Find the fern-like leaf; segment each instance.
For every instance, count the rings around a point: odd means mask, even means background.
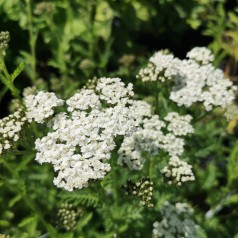
[[[21,63],[20,64],[14,71],[11,75],[11,78],[13,82],[17,76],[23,71],[25,65],[23,62]]]

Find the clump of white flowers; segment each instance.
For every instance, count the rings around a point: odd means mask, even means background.
[[[194,238],[198,237],[197,232],[198,228],[199,228],[192,218],[194,211],[188,204],[184,203],[177,203],[173,205],[166,201],[163,206],[161,210],[162,219],[159,223],[158,221],[154,222],[153,227],[153,232],[152,237],[155,238],[175,238],[173,237],[182,238]]]
[[[43,123],[45,119],[53,115],[54,113],[54,108],[63,105],[64,101],[60,99],[58,99],[54,93],[53,93],[41,91],[34,95],[32,94],[25,97],[24,100],[25,105],[27,110],[26,112],[26,116],[29,122],[33,120],[39,123]]]
[[[177,75],[177,71],[179,60],[175,58],[172,54],[170,54],[167,52],[160,51],[156,53],[149,59],[149,65],[145,68],[140,70],[137,76],[137,78],[141,78],[143,82],[150,81],[158,81],[165,82],[166,80],[170,80],[175,76]]]
[[[91,181],[103,178],[111,168],[108,162],[111,156],[111,151],[115,148],[115,144],[114,140],[116,136],[130,134],[139,126],[141,119],[134,110],[137,108],[138,104],[130,98],[133,96],[132,83],[127,86],[118,78],[102,78],[97,80],[96,90],[88,89],[82,89],[66,101],[68,113],[64,112],[55,115],[48,125],[52,130],[45,137],[36,140],[35,145],[37,151],[36,160],[40,163],[52,163],[55,171],[58,171],[58,175],[54,180],[54,184],[58,187],[71,191],[76,188],[80,189],[87,186],[89,181]],[[48,103],[50,110],[54,106],[63,103],[51,95],[55,104]],[[37,100],[35,111],[39,112],[38,108],[44,108],[45,102]],[[44,119],[39,114],[39,120],[36,113],[31,117],[40,122]],[[40,103],[44,104],[41,107]]]
[[[186,58],[194,59],[192,60],[196,61],[201,64],[207,64],[214,61],[214,55],[213,55],[211,50],[205,47],[194,47],[193,49],[188,52],[186,56],[188,57]]]
[[[161,171],[165,178],[168,182],[168,184],[175,184],[180,186],[183,183],[189,181],[194,181],[195,179],[195,177],[192,171],[192,166],[190,165],[186,162],[181,160],[176,156],[172,156],[169,161],[168,166],[164,167]]]
[[[164,120],[160,120],[158,115],[151,115],[151,113],[146,115],[147,117],[142,120],[142,126],[129,136],[125,137],[123,142],[118,152],[119,154],[118,163],[121,165],[127,165],[130,170],[141,170],[143,166],[146,159],[144,155],[145,153],[149,156],[154,156],[158,155],[161,150],[168,153],[170,157],[183,155],[184,147],[184,139],[180,137],[194,132],[193,128],[190,124],[192,117],[189,115],[182,116],[174,112],[170,112],[172,113],[168,113]]]
[[[229,121],[230,121],[234,119],[238,116],[238,105],[236,105],[235,103],[230,105],[226,108],[225,114],[224,114],[228,122]]]
[[[0,155],[5,152],[6,152],[12,148],[14,142],[18,141],[19,140],[21,131],[26,122],[26,118],[24,115],[23,111],[20,109],[19,110],[8,116],[0,120]]]
[[[171,112],[167,114],[167,116],[163,119],[169,123],[167,127],[167,130],[172,132],[174,135],[179,136],[184,136],[191,133],[194,133],[194,129],[193,129],[192,125],[190,125],[192,118],[190,115],[181,116],[177,113],[175,112]]]
[[[159,52],[157,53],[149,59],[148,67],[141,70],[137,76],[139,78],[143,81],[159,81],[163,82],[167,80],[174,82],[169,98],[175,102],[180,106],[190,107],[193,103],[202,102],[206,110],[209,111],[218,106],[224,108],[225,108],[236,98],[234,93],[237,89],[230,80],[226,79],[222,70],[216,68],[210,63],[214,58],[210,50],[209,50],[204,47],[196,47],[186,54],[189,59],[180,60],[169,53],[169,55]]]

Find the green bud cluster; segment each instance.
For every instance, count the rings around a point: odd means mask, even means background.
[[[60,208],[57,214],[57,227],[61,230],[70,231],[74,230],[78,218],[83,214],[83,210],[79,208],[80,209],[74,209],[72,204],[64,203],[63,203]]]
[[[126,195],[131,196],[137,197],[140,199],[140,203],[144,206],[151,208],[154,206],[151,201],[152,200],[153,192],[153,182],[149,179],[151,178],[142,178],[140,182],[137,182],[135,183],[130,180],[127,181],[126,185],[124,185],[120,188],[125,191]]]
[[[51,89],[55,92],[59,91],[63,88],[63,84],[61,80],[60,82],[60,79],[56,78],[51,78],[50,81]]]
[[[5,51],[8,47],[8,43],[10,40],[10,35],[8,31],[1,31],[0,34],[0,51],[6,52]],[[3,54],[5,54],[4,52]]]
[[[34,13],[35,15],[39,15],[46,14],[52,12],[53,8],[52,3],[46,2],[48,1],[45,1],[38,3],[35,8]]]
[[[85,86],[82,88],[86,89],[90,89],[95,90],[96,88],[96,84],[97,86],[98,81],[96,77],[95,77],[92,79],[87,80],[87,82]]]

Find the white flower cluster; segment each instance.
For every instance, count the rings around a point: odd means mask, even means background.
[[[184,136],[190,133],[194,133],[194,129],[193,128],[190,124],[192,117],[189,115],[181,116],[177,113],[173,112],[171,112],[167,114],[167,116],[163,119],[169,122],[168,127],[167,125],[167,130],[172,132],[174,135],[179,136]]]
[[[34,120],[39,123],[43,123],[45,119],[53,115],[54,113],[54,109],[55,107],[63,105],[64,101],[60,99],[58,99],[54,93],[53,93],[41,91],[34,95],[29,95],[24,98],[24,102],[27,110],[26,115],[27,118],[30,123],[33,119]]]
[[[192,171],[192,166],[190,165],[186,162],[181,160],[176,156],[172,156],[169,161],[168,166],[164,167],[161,171],[161,172],[165,177],[167,181],[168,179],[168,184],[175,184],[180,186],[183,183],[189,181],[194,181],[195,179],[194,175]]]
[[[184,140],[177,136],[184,136],[190,133],[193,133],[193,129],[190,123],[192,117],[187,115],[185,116],[181,116],[174,112],[172,112],[165,117],[165,121],[160,120],[157,115],[146,114],[147,118],[142,119],[142,126],[129,136],[124,138],[124,140],[118,152],[119,154],[118,163],[121,165],[126,165],[132,170],[141,170],[143,166],[145,160],[144,153],[148,153],[150,157],[151,156],[156,156],[160,150],[167,152],[171,156],[179,156],[183,153],[184,149]],[[167,130],[167,133],[163,132]]]
[[[214,61],[214,55],[213,55],[211,50],[205,47],[194,47],[192,50],[187,53],[186,57],[192,59],[197,62],[203,64],[207,64]]]
[[[176,85],[170,95],[170,99],[176,102],[179,106],[183,105],[189,107],[196,102],[202,102],[206,110],[208,111],[212,110],[215,106],[219,106],[223,108],[227,107],[234,100],[235,96],[234,92],[236,89],[232,82],[224,78],[224,74],[221,69],[216,69],[210,64],[205,65],[201,65],[201,66],[194,61],[190,60],[186,60],[181,62],[180,69],[180,76],[175,79]]]
[[[177,63],[179,63],[179,60],[175,58],[172,54],[163,54],[165,53],[158,51],[160,52],[155,53],[149,60],[149,65],[145,68],[140,70],[137,76],[137,78],[141,78],[143,82],[150,81],[158,81],[165,82],[166,80],[170,80],[175,76],[177,75]]]
[[[25,118],[24,114],[20,108],[19,110],[8,116],[0,120],[0,155],[5,152],[9,150],[12,146],[14,142],[18,141],[20,137],[20,133],[22,129],[23,125],[24,127],[26,120],[26,116]]]
[[[31,86],[24,88],[23,91],[22,96],[23,94],[23,98],[26,98],[27,96],[36,94],[38,90],[37,90],[36,86],[32,86],[30,87]]]
[[[225,79],[223,71],[214,67],[210,62],[213,58],[211,51],[203,47],[196,47],[186,54],[190,59],[181,60],[170,55],[164,55],[160,52],[150,58],[148,67],[140,71],[137,77],[144,81],[162,81],[169,80],[175,82],[170,94],[170,99],[177,103],[179,107],[183,105],[189,108],[193,103],[200,102],[202,103],[207,111],[211,111],[214,107],[219,106],[223,108],[227,107],[234,100],[235,96],[234,92],[238,89],[229,79]]]
[[[228,122],[229,121],[234,120],[237,116],[238,118],[238,105],[234,104],[229,105],[226,109],[225,114],[224,114]]]
[[[81,188],[87,186],[89,181],[103,178],[110,169],[110,164],[106,162],[111,158],[110,152],[115,148],[115,144],[114,140],[116,136],[134,132],[136,126],[139,126],[140,119],[133,109],[137,107],[138,103],[133,102],[129,97],[133,96],[132,86],[130,83],[126,88],[119,78],[100,78],[96,86],[96,90],[84,89],[77,93],[66,101],[68,113],[60,113],[55,116],[48,125],[54,130],[41,139],[37,139],[35,143],[37,152],[36,159],[39,163],[52,163],[55,171],[58,171],[58,175],[54,180],[54,184],[58,187],[71,191],[76,188]]]
[[[187,204],[185,203],[177,203],[174,205],[170,204],[169,202],[165,202],[161,210],[162,220],[163,221],[158,222],[157,220],[153,225],[153,232],[152,237],[155,238],[194,238],[198,237],[197,232],[199,226],[193,221],[192,216],[194,212],[192,208]]]

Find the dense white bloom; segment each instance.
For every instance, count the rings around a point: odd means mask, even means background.
[[[207,64],[211,62],[213,62],[214,58],[214,55],[213,55],[211,50],[205,47],[195,47],[190,51],[188,52],[186,56],[189,58],[194,60],[198,62],[199,63],[203,64]]]
[[[223,108],[227,107],[234,100],[235,96],[234,92],[236,89],[232,82],[224,78],[224,73],[219,69],[215,69],[211,64],[203,65],[201,66],[194,61],[190,60],[184,60],[181,65],[180,72],[180,76],[175,79],[176,84],[173,88],[173,90],[170,95],[170,99],[176,102],[179,106],[183,105],[189,107],[196,102],[202,102],[206,110],[208,111],[212,110],[215,106],[219,106]]]
[[[148,81],[159,81],[163,82],[167,80],[172,81],[173,83],[172,91],[170,93],[170,99],[177,103],[179,107],[183,105],[188,107],[197,102],[203,103],[206,110],[209,111],[218,106],[224,108],[225,108],[234,100],[235,96],[234,92],[237,88],[232,82],[225,78],[222,70],[216,68],[210,63],[214,58],[210,50],[204,47],[196,47],[186,54],[189,59],[181,60],[170,54],[165,54],[161,51],[152,56],[149,60],[148,66],[140,71],[137,77],[141,79],[143,82]]]
[[[163,138],[163,143],[160,148],[167,152],[170,156],[181,156],[184,151],[184,140],[181,138],[177,137],[172,133],[167,133]]]
[[[100,78],[97,83],[96,90],[101,100],[105,100],[108,104],[112,104],[112,105],[120,103],[122,104],[126,104],[128,101],[130,97],[134,96],[133,87],[133,86],[130,82],[126,88],[125,85],[121,80],[120,78]]]
[[[143,82],[150,81],[159,81],[163,82],[167,80],[171,80],[173,77],[177,75],[179,65],[180,61],[171,54],[163,54],[165,53],[158,51],[160,52],[155,53],[149,60],[149,65],[145,68],[140,70],[137,76],[137,77],[142,79]]]
[[[53,93],[41,91],[34,95],[29,95],[25,97],[24,102],[27,110],[26,115],[27,118],[30,123],[33,119],[34,120],[39,123],[43,123],[45,119],[46,119],[54,114],[54,109],[55,107],[63,105],[64,101],[60,99],[58,99],[54,93]]]
[[[187,162],[181,160],[176,156],[172,156],[169,161],[168,166],[164,167],[161,171],[162,173],[165,177],[169,184],[176,184],[180,186],[183,183],[189,181],[194,181],[195,179],[194,175],[192,171],[192,166],[187,163]]]
[[[130,109],[135,113],[135,117],[138,118],[143,119],[145,117],[149,117],[153,114],[152,113],[151,105],[144,101],[135,100],[131,100],[130,103],[131,104]]]
[[[100,97],[95,94],[94,90],[87,89],[81,90],[81,92],[77,93],[66,101],[66,102],[68,106],[68,111],[71,112],[76,109],[83,110],[88,110],[89,108],[92,109],[99,108],[101,105],[99,98]]]
[[[192,216],[194,212],[193,210],[188,204],[184,203],[176,203],[175,206],[166,201],[163,206],[161,210],[162,219],[159,223],[158,221],[154,222],[153,226],[153,230],[152,237],[155,238],[176,238],[174,237],[181,238],[198,238],[197,231],[199,227],[194,221],[192,217]]]
[[[179,156],[183,153],[184,149],[184,140],[178,136],[186,135],[190,133],[193,133],[193,129],[189,122],[191,119],[190,115],[181,116],[176,113],[170,112],[165,118],[165,122],[159,119],[158,115],[156,115],[144,118],[142,122],[142,126],[129,136],[124,138],[123,142],[118,152],[119,153],[118,164],[123,165],[127,165],[130,170],[141,170],[146,159],[143,154],[147,153],[149,157],[150,156],[156,156],[162,150],[167,153],[171,156]],[[166,125],[166,121],[170,122]]]
[[[53,163],[54,170],[58,172],[58,176],[54,180],[54,184],[58,187],[71,191],[76,188],[80,189],[88,185],[89,181],[103,178],[111,168],[109,163],[107,163],[111,156],[111,152],[115,147],[114,138],[120,135],[124,136],[135,131],[136,127],[140,125],[143,116],[134,111],[138,109],[139,103],[131,100],[130,97],[133,96],[132,85],[127,86],[117,78],[102,78],[98,80],[95,91],[91,89],[83,89],[74,95],[66,101],[68,113],[60,113],[54,116],[47,126],[54,130],[44,137],[36,140],[35,144],[37,152],[36,159],[39,163]],[[143,115],[148,112],[148,105],[142,104],[144,109]]]
[[[26,118],[21,108],[15,112],[7,117],[4,118],[0,120],[0,155],[4,152],[8,150],[12,147],[13,143],[19,140],[21,131],[26,122]]]
[[[233,104],[229,105],[226,109],[225,114],[225,118],[226,116],[227,121],[230,121],[234,119],[238,116],[238,106],[236,104]]]
[[[168,131],[171,131],[174,135],[179,136],[183,136],[194,132],[194,130],[190,123],[192,119],[193,118],[189,115],[181,116],[177,113],[175,112],[171,112],[167,114],[167,116],[163,119],[169,122],[168,126],[167,127]]]

